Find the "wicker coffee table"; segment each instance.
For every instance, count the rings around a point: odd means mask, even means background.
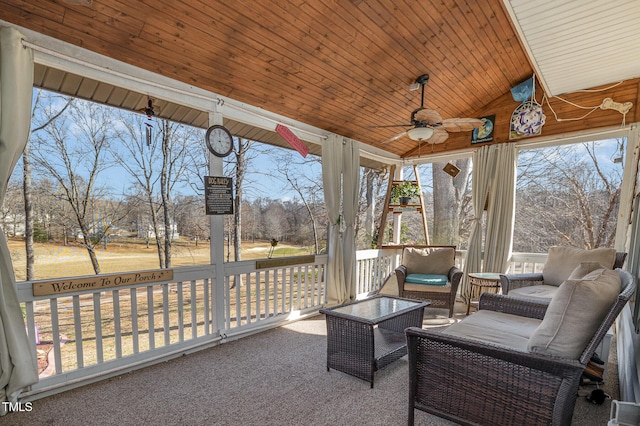
[[[403,331],[409,326],[422,327],[424,308],[431,303],[386,296],[377,296],[372,298],[333,308],[321,309],[320,312],[326,315],[327,333],[327,372],[332,368],[370,382],[372,389],[374,382],[374,372],[407,354],[406,338]]]

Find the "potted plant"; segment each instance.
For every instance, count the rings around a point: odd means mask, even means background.
[[[419,187],[414,183],[410,181],[405,181],[393,186],[391,192],[391,200],[396,203],[398,203],[403,206],[409,204],[412,198],[419,196]]]

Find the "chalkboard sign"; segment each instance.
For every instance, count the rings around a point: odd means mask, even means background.
[[[209,215],[218,215],[233,214],[233,201],[232,178],[224,177],[205,176],[205,192],[206,214]]]

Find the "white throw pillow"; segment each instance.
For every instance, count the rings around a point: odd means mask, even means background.
[[[571,359],[578,359],[594,335],[621,291],[621,282],[619,274],[615,271],[603,268],[592,271],[580,279],[570,279],[561,284],[550,302],[543,321],[533,334],[529,340],[528,349],[533,352],[551,355]]]
[[[545,285],[554,285],[558,286],[564,282],[570,275],[575,268],[584,262],[594,262],[599,264],[606,268],[612,269],[615,261],[616,251],[614,248],[598,248],[589,250],[570,247],[554,246],[549,248],[547,260],[543,268],[543,277]]]

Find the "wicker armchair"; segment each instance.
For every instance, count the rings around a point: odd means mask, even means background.
[[[618,270],[622,284],[620,293],[586,347],[577,359],[567,359],[503,346],[465,337],[412,327],[405,330],[407,338],[410,376],[408,425],[414,425],[414,410],[418,409],[466,425],[476,424],[496,425],[569,425],[572,419],[580,378],[590,358],[614,321],[635,290],[635,279],[626,271]],[[480,300],[479,312],[485,310],[532,318],[543,319],[549,304],[543,301],[528,300],[484,292]],[[475,315],[460,322],[463,324]]]
[[[513,290],[525,287],[538,286],[542,286],[546,285],[544,278],[542,273],[528,273],[524,274],[500,274],[501,282],[502,294],[507,294]],[[621,252],[616,252],[615,259],[613,266],[613,269],[622,268],[627,255],[627,253]],[[530,295],[522,296],[524,295],[517,295],[520,297],[534,297]]]
[[[399,293],[399,297],[432,302],[430,307],[445,308],[449,310],[449,317],[453,317],[456,296],[458,287],[462,276],[462,271],[458,268],[454,266],[455,250],[456,246],[415,246],[411,247],[405,247],[403,251],[403,264],[395,269]],[[440,273],[446,276],[446,285],[440,286],[433,285],[413,284],[407,283],[407,277],[411,274],[421,271],[415,269],[415,253],[424,255],[424,260],[420,266],[429,273]],[[417,249],[422,252],[413,252],[414,261],[410,263],[407,258],[410,253],[406,250]],[[443,261],[441,254],[446,251],[453,253]],[[437,265],[428,265],[429,262],[437,262]]]

